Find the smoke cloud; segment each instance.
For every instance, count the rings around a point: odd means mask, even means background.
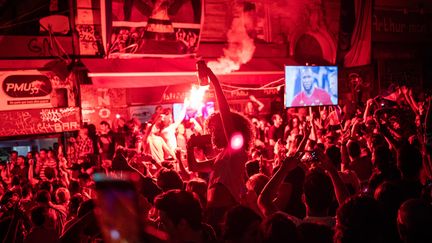
[[[217,59],[217,61],[211,61],[207,64],[209,68],[211,68],[214,73],[219,74],[226,74],[240,69],[240,66],[248,62],[252,59],[255,49],[254,41],[248,34],[245,27],[245,22],[243,8],[243,4],[239,3],[235,0],[234,7],[234,17],[230,28],[227,33],[228,47],[223,49],[224,56]]]

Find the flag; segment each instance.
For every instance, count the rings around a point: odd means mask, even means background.
[[[371,58],[371,34],[372,12],[372,0],[355,0],[355,23],[353,31],[351,38],[350,48],[344,57],[344,67],[350,67],[366,65],[370,64]]]

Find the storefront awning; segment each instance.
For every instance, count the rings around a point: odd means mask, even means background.
[[[196,73],[195,66],[196,60],[192,58],[147,58],[145,59],[82,59],[83,63],[89,71],[88,75],[94,85],[103,88],[126,88],[149,87],[172,85],[196,82]],[[296,65],[295,60],[284,58],[278,58],[266,59],[253,59],[247,64],[241,66],[240,70],[228,74],[218,75],[221,82],[235,84],[265,84],[284,77],[284,65]]]

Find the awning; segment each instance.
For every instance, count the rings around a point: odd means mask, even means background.
[[[88,70],[88,75],[94,85],[103,88],[125,88],[148,87],[172,85],[187,83],[196,82],[196,71],[195,66],[196,60],[192,58],[148,58],[144,59],[83,59],[82,62]],[[246,64],[241,66],[240,70],[228,74],[218,75],[221,82],[235,84],[265,84],[279,79],[284,77],[284,65],[297,65],[293,59],[283,58],[259,58],[253,60]]]

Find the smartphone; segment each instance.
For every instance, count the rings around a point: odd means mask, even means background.
[[[312,160],[312,161],[316,162],[314,161],[318,161],[318,157],[317,156],[316,151],[313,151],[309,154],[311,154]]]
[[[126,176],[118,177],[108,176],[104,174],[94,174],[94,179],[96,187],[96,207],[95,211],[103,236],[105,242],[119,243],[122,242],[141,242],[141,227],[142,227],[139,210],[139,200],[135,182],[132,176]]]

